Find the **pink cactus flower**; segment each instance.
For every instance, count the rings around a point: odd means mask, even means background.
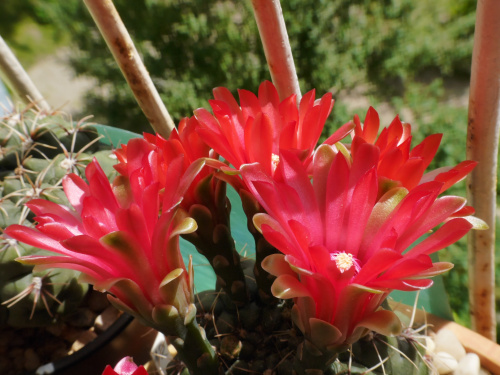
[[[150,165],[150,173],[145,176],[145,186],[154,183],[159,183],[161,192],[170,190],[172,185],[170,178],[177,178],[191,167],[192,163],[206,163],[207,165],[198,172],[189,186],[185,187],[181,205],[185,210],[189,210],[192,205],[208,199],[213,193],[217,180],[211,177],[217,176],[229,182],[238,190],[242,188],[241,179],[221,173],[210,167],[225,168],[225,164],[218,161],[219,157],[202,139],[195,130],[200,126],[195,117],[181,119],[178,128],[173,130],[168,140],[160,136],[145,133],[143,138],[133,139],[116,151],[119,162],[115,167],[122,176],[130,176],[142,169],[145,164]],[[177,177],[166,173],[172,167],[176,168]]]
[[[105,369],[102,375],[148,375],[148,373],[143,366],[137,366],[133,361],[132,357],[125,357],[120,360],[114,368],[114,370],[109,364]]]
[[[410,124],[401,122],[397,115],[390,125],[382,130],[379,135],[380,120],[378,114],[374,108],[370,107],[362,124],[357,114],[354,118],[354,134],[351,146],[351,154],[354,159],[360,146],[365,143],[373,144],[379,148],[380,154],[377,169],[382,194],[395,186],[403,186],[410,190],[422,183],[433,181],[442,182],[441,193],[466,176],[478,164],[474,161],[464,161],[453,167],[443,167],[429,172],[425,172],[436,154],[442,138],[442,134],[434,134],[427,137],[418,145],[411,148],[412,137]],[[328,140],[324,143],[332,145],[332,141]]]
[[[239,105],[228,89],[222,87],[214,89],[215,100],[210,101],[214,116],[204,109],[195,110],[195,116],[201,126],[196,130],[212,148],[230,163],[233,168],[239,169],[241,165],[256,162],[260,163],[268,174],[272,174],[277,165],[279,153],[281,149],[292,151],[307,165],[311,161],[313,152],[322,131],[325,122],[333,107],[333,101],[330,93],[315,101],[315,91],[313,90],[304,95],[297,108],[296,96],[292,96],[280,102],[277,91],[271,82],[265,81],[260,86],[258,96],[246,90],[239,90]],[[332,135],[332,142],[336,142],[343,138],[355,127],[351,124],[347,124]]]
[[[203,162],[192,164],[185,173],[180,173],[182,160],[180,156],[171,162],[165,177],[171,182],[168,190],[162,189],[158,182],[150,183],[150,176],[154,171],[155,163],[149,160],[128,177],[119,176],[111,186],[106,176],[95,160],[86,167],[87,183],[75,174],[67,175],[63,181],[63,188],[73,209],[42,199],[31,200],[27,205],[35,214],[36,228],[14,225],[7,228],[5,233],[19,241],[54,252],[58,255],[28,256],[20,258],[23,263],[36,265],[35,269],[66,268],[81,271],[84,280],[93,284],[96,289],[110,292],[110,300],[122,309],[138,317],[153,327],[157,325],[155,318],[158,309],[170,306],[178,310],[180,315],[185,315],[193,297],[193,288],[191,276],[186,270],[179,249],[179,235],[197,230],[196,222],[178,213],[177,208],[188,186],[203,166]]]
[[[144,134],[144,138],[133,139],[116,151],[119,162],[115,167],[122,176],[130,176],[144,169],[144,165],[150,165],[150,173],[145,175],[145,185],[159,182],[160,190],[164,188],[169,189],[172,184],[169,178],[177,179],[196,161],[201,158],[207,158],[218,159],[213,151],[205,144],[194,130],[197,122],[195,118],[185,119],[180,122],[178,129],[174,129],[168,141],[158,135]],[[187,204],[193,200],[194,188],[199,182],[209,175],[213,174],[213,169],[204,168],[194,177],[194,182],[185,193],[183,199],[183,204]],[[167,173],[171,168],[176,168],[177,177],[172,173]]]
[[[274,177],[268,174],[265,168],[256,163],[242,166],[241,171],[243,178],[251,192],[268,213],[254,216],[254,223],[268,241],[282,253],[270,256],[264,260],[263,267],[277,278],[272,287],[273,294],[280,298],[295,298],[294,321],[309,339],[319,347],[340,349],[356,341],[370,329],[386,334],[395,333],[399,327],[398,319],[391,313],[380,309],[381,304],[391,290],[419,290],[433,285],[429,277],[448,271],[453,265],[442,262],[433,263],[428,255],[455,242],[467,233],[478,221],[469,218],[453,217],[465,207],[465,199],[452,196],[437,197],[447,183],[440,181],[423,182],[410,190],[398,184],[379,196],[381,149],[369,142],[360,142],[352,158],[333,146],[321,145],[315,153],[312,168],[312,181],[301,161],[292,152],[282,151]],[[431,235],[409,250],[410,245],[441,223],[445,223]]]

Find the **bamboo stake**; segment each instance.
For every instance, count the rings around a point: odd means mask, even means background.
[[[467,158],[480,162],[467,181],[469,203],[475,208],[478,217],[486,221],[490,227],[488,230],[474,231],[469,234],[469,289],[473,330],[492,340],[496,340],[495,293],[495,224],[496,202],[496,177],[500,120],[500,0],[478,0],[477,8],[470,88],[468,129],[467,140]]]
[[[272,80],[277,89],[281,100],[282,100],[296,93],[298,102],[301,97],[299,84],[284,20],[280,2],[279,0],[252,0],[255,18],[263,45],[266,58],[270,71]]]
[[[157,133],[166,138],[175,127],[175,125],[159,95],[152,81],[150,76],[139,55],[128,32],[111,0],[84,0],[84,1],[121,70],[134,94],[139,105],[155,131]]]
[[[23,103],[28,104],[34,103],[38,108],[44,111],[48,112],[52,111],[49,105],[37,88],[14,54],[5,42],[3,38],[0,35],[0,69],[4,75],[9,85]]]

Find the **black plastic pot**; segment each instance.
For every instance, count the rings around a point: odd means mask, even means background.
[[[137,363],[144,363],[148,361],[151,346],[156,336],[156,332],[146,327],[139,323],[128,314],[122,314],[109,329],[102,333],[94,340],[78,351],[68,356],[54,362],[43,365],[36,370],[24,375],[100,375],[108,363],[113,366],[122,358],[126,356],[132,356]]]

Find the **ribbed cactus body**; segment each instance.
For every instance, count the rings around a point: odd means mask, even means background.
[[[36,255],[48,252],[17,242],[3,233],[3,229],[12,224],[34,225],[34,215],[23,205],[33,198],[41,198],[50,200],[60,204],[69,205],[62,188],[62,179],[69,172],[83,175],[85,167],[95,157],[111,180],[116,174],[113,167],[116,161],[110,147],[99,141],[99,135],[96,130],[84,122],[75,123],[65,115],[57,113],[47,114],[28,108],[22,111],[9,114],[0,120],[0,229],[0,300],[0,324],[6,324],[17,327],[28,326],[42,326],[52,323],[56,317],[63,317],[73,311],[82,301],[88,289],[88,285],[77,283],[79,272],[68,270],[53,270],[33,272],[33,267],[19,263],[15,259],[21,255]]]
[[[213,269],[217,277],[217,288],[222,288],[235,306],[243,306],[248,300],[246,281],[241,265],[240,256],[235,247],[235,243],[231,232],[229,220],[231,208],[230,202],[226,195],[226,183],[220,180],[214,180],[211,175],[200,184],[197,192],[201,203],[192,205],[188,213],[197,223],[199,228],[196,232],[183,236],[195,246],[199,253],[206,257]]]
[[[229,221],[231,206],[226,196],[226,183],[209,177],[201,184],[197,193],[197,202],[185,212],[197,221],[198,231],[182,236],[189,241],[206,257],[216,274],[215,290],[200,293],[186,315],[182,315],[171,306],[162,306],[156,310],[156,319],[168,328],[163,331],[179,354],[167,368],[167,373],[198,374],[208,375],[261,373],[282,375],[323,374],[428,374],[428,369],[424,352],[418,338],[410,337],[407,330],[401,337],[386,337],[370,333],[348,348],[317,347],[293,322],[293,299],[281,300],[272,296],[271,287],[275,278],[261,267],[262,260],[276,251],[253,226],[252,217],[262,210],[248,194],[241,193],[244,211],[248,218],[248,227],[255,240],[256,260],[245,259],[237,252]],[[27,110],[22,113],[10,115],[0,122],[0,225],[2,229],[12,224],[34,225],[34,217],[23,205],[32,198],[43,198],[65,205],[69,204],[62,190],[62,178],[70,171],[83,177],[85,166],[95,157],[110,180],[115,176],[114,163],[110,148],[99,142],[97,133],[84,123],[74,124],[59,115],[45,115]],[[5,235],[1,235],[0,246],[0,323],[15,326],[37,326],[49,324],[57,317],[69,316],[82,301],[88,287],[77,282],[78,272],[60,269],[34,273],[31,267],[16,262],[17,256],[39,254],[41,250],[21,244]]]
[[[247,285],[249,292],[249,299],[246,304],[235,309],[223,289],[205,291],[198,294],[196,299],[197,321],[204,330],[209,341],[219,354],[219,374],[239,374],[258,373],[283,375],[302,374],[325,374],[329,375],[342,374],[406,374],[421,375],[430,373],[429,365],[425,360],[425,350],[421,333],[413,335],[411,329],[405,330],[401,336],[388,337],[373,333],[368,334],[342,353],[322,351],[315,347],[297,328],[292,321],[292,300],[277,300],[272,304],[262,301],[260,290],[257,286],[255,278],[251,277],[254,266],[254,260],[242,259],[241,266],[247,278]],[[180,362],[173,362],[167,369],[168,373],[177,373],[182,366]],[[179,353],[183,350],[182,346],[175,346]],[[180,355],[176,360],[182,360]]]

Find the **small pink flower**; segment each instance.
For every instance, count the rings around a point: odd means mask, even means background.
[[[125,357],[120,360],[117,364],[114,369],[109,365],[105,369],[102,375],[148,375],[148,373],[143,366],[137,366],[133,361],[132,357]]]
[[[150,182],[155,163],[146,163],[128,177],[119,176],[112,185],[95,160],[86,167],[87,182],[73,173],[63,179],[63,188],[73,209],[42,199],[31,200],[27,205],[35,214],[36,228],[12,225],[4,231],[11,237],[33,246],[52,251],[55,255],[42,255],[21,257],[20,262],[36,265],[35,269],[66,268],[81,271],[85,280],[93,284],[96,289],[110,292],[110,300],[121,308],[155,327],[157,323],[155,316],[158,309],[173,306],[181,316],[185,315],[193,297],[192,280],[184,265],[179,248],[179,235],[197,230],[196,222],[178,211],[179,202],[200,168],[196,164],[184,173],[179,173],[181,159],[175,158],[165,173],[167,180],[171,181],[168,190],[162,188],[158,182]]]
[[[364,143],[373,144],[378,147],[380,154],[377,165],[381,194],[395,186],[402,186],[410,190],[421,184],[431,181],[443,182],[440,193],[445,191],[454,184],[464,178],[478,163],[474,161],[464,161],[453,167],[444,167],[428,172],[426,170],[436,154],[442,138],[442,134],[434,134],[427,137],[418,145],[411,148],[412,137],[410,124],[401,122],[397,116],[388,127],[384,128],[378,136],[380,121],[377,111],[370,107],[362,124],[357,114],[354,118],[354,133],[351,148],[351,156],[356,159],[358,151]],[[327,144],[334,144],[327,140]]]
[[[195,117],[182,119],[177,129],[173,130],[168,140],[160,136],[145,133],[143,138],[132,139],[115,152],[120,163],[115,167],[122,176],[130,176],[147,167],[147,173],[143,173],[145,186],[154,183],[158,183],[160,187],[160,193],[170,195],[172,204],[175,200],[180,200],[180,204],[187,212],[192,205],[199,203],[206,203],[214,193],[217,176],[229,182],[238,190],[242,188],[241,179],[217,172],[212,167],[223,168],[227,166],[218,160],[218,156],[202,139],[196,131],[200,126]],[[177,186],[171,182],[179,178],[183,174],[195,168],[199,169],[188,187],[183,187],[183,196],[173,195],[172,186]]]

